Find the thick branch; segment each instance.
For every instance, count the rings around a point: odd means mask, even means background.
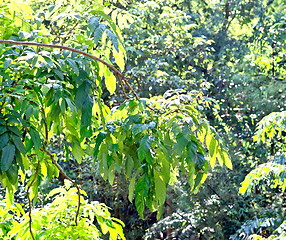
[[[93,59],[100,62],[108,67],[115,72],[117,72],[121,75],[123,74],[120,72],[114,67],[103,60],[93,55],[77,49],[61,45],[48,44],[44,44],[36,42],[27,42],[8,40],[0,40],[0,44],[18,45],[25,46],[32,46],[43,47],[61,49],[66,50],[78,53],[84,55]]]
[[[20,45],[23,46],[33,46],[42,47],[53,48],[62,49],[78,53],[91,58],[103,64],[109,68],[114,72],[116,76],[119,76],[118,80],[122,89],[123,93],[125,92],[121,79],[123,79],[123,80],[135,97],[138,101],[140,100],[138,96],[127,80],[122,73],[113,66],[101,59],[93,55],[77,49],[60,45],[49,44],[45,44],[34,42],[25,42],[9,40],[0,40],[0,44]],[[155,111],[153,108],[148,105],[147,106],[150,110]],[[129,99],[126,94],[124,94],[125,98]]]

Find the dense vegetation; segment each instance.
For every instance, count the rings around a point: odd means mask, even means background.
[[[281,239],[286,236],[285,195],[286,182],[285,155],[285,136],[286,17],[286,2],[282,0],[195,0],[89,1],[85,0],[57,1],[0,1],[0,179],[3,198],[0,207],[0,239],[250,239]]]

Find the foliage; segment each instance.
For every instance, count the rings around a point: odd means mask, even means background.
[[[131,26],[130,30],[125,31],[126,39],[126,50],[129,57],[127,74],[137,79],[134,83],[134,87],[138,87],[138,91],[142,96],[147,97],[163,93],[170,89],[174,89],[181,88],[189,90],[198,88],[199,82],[203,80],[207,71],[212,65],[214,49],[212,47],[213,40],[203,35],[196,34],[200,27],[198,23],[195,19],[199,17],[199,13],[187,12],[185,1],[169,1],[134,1],[134,2],[129,12],[134,16],[135,21]]]
[[[259,123],[256,134],[254,140],[258,141],[271,141],[274,137],[277,138],[282,138],[282,142],[284,140],[285,124],[285,117],[286,111],[281,111],[283,112],[273,112],[270,114],[264,117]]]
[[[40,207],[36,201],[46,195],[51,188],[55,188],[55,176],[62,183],[64,178],[84,188],[92,200],[99,200],[113,207],[111,214],[126,221],[126,238],[139,239],[143,237],[144,230],[156,221],[154,211],[163,218],[146,232],[145,238],[182,238],[219,239],[252,237],[263,238],[278,238],[283,236],[285,171],[284,113],[285,107],[285,8],[283,1],[250,0],[224,1],[197,0],[161,1],[77,1],[36,2],[0,1],[0,39],[13,40],[12,45],[1,45],[0,52],[0,172],[2,185],[8,189],[6,197],[6,209],[12,208],[12,194],[17,190],[19,180],[23,181],[29,194],[28,204],[33,203]],[[15,214],[5,217],[6,225],[1,225],[4,232],[10,230]],[[75,205],[68,221],[72,229],[77,217]],[[27,45],[19,44],[14,41],[27,41]],[[219,163],[234,170],[218,167]],[[256,125],[260,121],[256,134],[253,140]],[[225,146],[229,147],[230,163]],[[59,44],[73,48],[61,48]],[[140,221],[138,214],[146,219]],[[124,70],[129,79],[123,76]]]
[[[149,100],[140,100],[123,75],[111,63],[115,64],[123,71],[126,57],[121,34],[119,29],[112,20],[117,13],[115,7],[104,4],[100,1],[89,4],[85,1],[76,1],[69,3],[58,1],[49,5],[22,3],[18,5],[14,1],[7,3],[1,2],[1,40],[2,44],[0,50],[0,86],[1,90],[0,107],[0,148],[1,152],[0,179],[3,187],[7,189],[7,209],[12,205],[12,197],[18,186],[18,174],[22,182],[27,181],[27,195],[31,212],[31,201],[36,202],[40,184],[48,178],[51,182],[54,177],[67,179],[76,187],[67,191],[61,190],[62,195],[48,208],[41,209],[32,216],[30,212],[20,224],[12,228],[12,236],[37,238],[42,235],[57,238],[60,233],[72,238],[83,237],[90,232],[96,238],[100,236],[97,229],[92,223],[94,214],[86,211],[92,210],[96,211],[98,222],[104,234],[109,230],[111,239],[124,238],[120,224],[112,222],[105,208],[98,204],[89,205],[73,198],[80,199],[82,194],[78,185],[66,175],[57,162],[61,158],[69,162],[74,159],[79,165],[86,159],[94,158],[94,165],[98,160],[100,172],[104,179],[113,184],[116,172],[124,168],[126,178],[131,179],[129,185],[129,201],[135,196],[135,205],[142,219],[145,206],[161,215],[166,196],[167,186],[176,181],[177,175],[187,175],[191,190],[196,191],[205,180],[210,166],[214,168],[217,158],[220,165],[232,168],[225,146],[201,112],[200,101],[210,101],[201,99],[201,92],[191,93],[168,92],[164,98],[157,97]],[[115,94],[117,80],[125,98],[130,99],[119,106],[111,109],[101,100],[105,88],[111,95]],[[51,138],[55,137],[64,144],[63,155],[55,156]],[[135,97],[135,101],[125,90],[125,86]],[[72,48],[59,45],[68,43]],[[74,218],[75,228],[70,224]],[[41,7],[37,11],[32,7]],[[72,194],[77,188],[77,195]],[[85,218],[80,218],[83,211]],[[67,199],[73,200],[68,204]]]
[[[235,239],[256,239],[254,236],[257,234],[253,234],[253,233],[257,233],[260,234],[256,236],[260,236],[259,237],[265,233],[265,228],[269,229],[268,230],[272,229],[272,231],[278,226],[280,225],[281,221],[280,219],[274,218],[265,218],[259,219],[255,218],[257,219],[249,220],[245,221],[239,230],[238,229],[235,235],[232,235],[230,239],[234,240]]]
[[[118,239],[117,235],[124,239],[122,226],[125,225],[119,220],[111,217],[109,212],[106,206],[97,202],[88,203],[88,200],[81,198],[81,209],[80,211],[78,225],[69,225],[76,212],[77,208],[78,197],[76,188],[71,188],[67,183],[64,189],[63,187],[54,189],[49,193],[48,197],[54,197],[53,202],[45,206],[45,208],[39,209],[35,209],[32,214],[33,218],[32,230],[37,240],[40,236],[46,239],[71,239],[78,239],[78,235],[83,239],[99,239],[102,234],[110,233],[110,239]],[[28,213],[25,213],[21,206],[18,204],[14,208],[18,215],[18,221],[14,220],[10,214],[10,223],[11,225],[9,231],[5,233],[6,239],[9,237],[13,239],[30,239],[29,226],[29,220]],[[7,208],[5,208],[0,216],[7,220]],[[96,226],[100,226],[101,232]],[[85,196],[86,192],[81,191]],[[23,215],[20,219],[20,214]],[[95,220],[98,224],[95,225]]]
[[[130,11],[137,17],[131,26],[131,30],[123,31],[128,39],[126,48],[130,58],[127,64],[128,73],[138,78],[133,84],[142,96],[147,96],[180,86],[189,89],[199,89],[200,82],[205,81],[205,85],[201,86],[202,92],[213,98],[221,100],[217,116],[211,111],[206,111],[211,124],[216,127],[221,136],[226,140],[232,160],[234,170],[229,172],[223,169],[215,168],[209,176],[201,190],[195,196],[191,196],[182,203],[175,194],[174,206],[181,204],[190,211],[199,205],[198,213],[194,213],[199,220],[201,215],[203,220],[194,226],[198,237],[209,239],[226,239],[238,229],[245,221],[265,217],[265,209],[272,208],[273,212],[283,210],[281,199],[284,195],[272,193],[243,196],[237,196],[240,185],[246,175],[256,166],[274,159],[273,155],[282,148],[282,144],[274,139],[270,143],[270,148],[267,144],[253,142],[253,137],[256,125],[264,116],[274,111],[285,110],[284,82],[285,74],[284,68],[285,40],[283,36],[285,32],[285,9],[281,1],[140,1],[134,1]],[[182,47],[178,45],[188,38],[188,43]],[[204,39],[208,46],[200,42],[199,38]],[[172,39],[173,44],[168,44],[167,39]],[[211,203],[213,198],[218,199],[215,203]],[[199,45],[195,45],[194,40],[199,41]],[[163,229],[159,226],[154,231]],[[214,228],[213,232],[207,230]]]
[[[193,224],[195,221],[191,213],[176,212],[165,218],[160,220],[150,228],[148,230],[144,237],[145,240],[149,240],[157,238],[172,239],[176,238],[177,239],[190,239],[195,236],[194,235],[194,228]],[[171,233],[169,235],[165,236],[168,231],[168,230],[172,229]]]
[[[131,201],[133,197],[133,192],[135,188],[135,206],[142,218],[145,205],[152,211],[160,209],[165,201],[167,187],[169,183],[174,181],[174,177],[179,174],[187,174],[191,190],[196,190],[204,182],[209,166],[214,167],[217,158],[221,166],[224,164],[230,168],[232,168],[231,162],[221,142],[213,129],[209,127],[208,123],[200,117],[199,113],[196,108],[196,95],[176,94],[170,92],[165,95],[165,99],[159,98],[152,100],[148,105],[158,110],[157,115],[152,115],[149,110],[139,113],[144,110],[143,103],[131,101],[126,107],[122,107],[106,118],[114,121],[106,126],[109,131],[106,133],[98,133],[97,142],[103,142],[99,150],[98,157],[100,163],[99,167],[104,179],[109,179],[110,183],[113,184],[114,174],[114,170],[117,164],[120,168],[124,163],[126,177],[131,178],[129,188],[129,200]],[[208,148],[209,161],[205,161],[205,148]],[[128,153],[127,159],[123,162],[124,156]],[[163,129],[171,129],[166,131],[162,132]],[[138,181],[135,187],[135,182],[138,177]],[[133,175],[132,173],[133,167],[135,170]],[[118,139],[117,143],[114,139]]]
[[[242,194],[252,194],[262,192],[270,191],[273,189],[277,191],[280,187],[283,193],[285,190],[285,156],[284,152],[275,155],[273,163],[272,161],[260,165],[253,170],[246,176],[244,181],[241,183],[241,187],[239,191]],[[284,224],[282,221],[285,217],[282,212],[282,217],[280,214],[274,218],[266,218],[261,221],[250,221],[246,222],[242,225],[241,229],[237,231],[236,235],[233,235],[234,239],[240,238],[246,235],[248,237],[250,233],[254,233],[258,231],[262,232],[262,227],[267,231],[263,236],[270,236],[266,239],[278,239],[282,237],[284,233],[283,228]],[[254,137],[255,141],[267,141],[267,139],[272,139],[276,135],[280,135],[284,129],[283,128],[283,122],[284,112],[278,113],[274,112],[263,118],[258,125],[257,131]],[[251,235],[250,238],[253,239],[265,239],[261,237],[256,235]],[[284,143],[281,145],[284,147]]]
[[[263,164],[253,170],[246,176],[245,180],[241,183],[242,185],[239,191],[242,194],[254,192],[257,185],[263,186],[262,182],[267,182],[267,184],[270,188],[274,188],[275,189],[279,187],[284,191],[286,186],[285,183],[285,166],[275,163],[268,162],[270,163]],[[262,190],[266,190],[264,186]]]

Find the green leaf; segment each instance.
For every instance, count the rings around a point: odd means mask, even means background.
[[[217,147],[217,143],[216,139],[212,136],[211,135],[211,139],[209,143],[209,149],[210,163],[212,168],[214,168],[216,160],[216,153]]]
[[[72,141],[72,153],[74,157],[78,163],[79,164],[81,164],[84,153],[81,147],[79,142],[77,141]]]
[[[11,137],[14,144],[19,151],[24,155],[26,154],[25,148],[22,141],[21,142],[21,138],[13,135],[10,135],[10,137]]]
[[[63,114],[65,113],[66,109],[66,102],[64,98],[60,98],[59,103],[60,108]]]
[[[41,139],[39,134],[34,128],[30,128],[30,131],[31,137],[35,147],[38,149],[40,149],[42,145],[41,144]]]
[[[86,81],[82,83],[78,88],[76,92],[75,103],[75,104],[77,108],[77,109],[81,109],[83,104],[87,98],[90,90],[91,85],[89,81]]]
[[[100,151],[99,156],[99,161],[100,159],[99,165],[99,169],[102,176],[104,180],[107,180],[109,171],[108,170],[107,160],[107,156],[105,151]]]
[[[164,181],[164,179],[160,172],[154,170],[154,174],[155,190],[155,195],[159,205],[162,206],[164,204],[166,197],[166,192],[167,190],[166,185]]]
[[[229,157],[227,152],[226,151],[222,151],[222,153],[225,165],[230,169],[232,170],[232,163]]]
[[[6,126],[1,125],[0,128],[0,135],[1,135],[7,131],[7,130]],[[0,142],[1,142],[1,141],[0,140]]]
[[[27,167],[28,170],[29,165],[25,163],[27,163],[26,159],[27,160],[27,158],[23,158],[25,159],[23,161],[20,151],[16,150],[15,152],[15,156],[17,164],[20,166],[23,172],[25,171],[25,167]]]
[[[88,95],[85,101],[82,106],[82,113],[81,122],[82,126],[89,126],[91,122],[92,113],[92,109],[94,102],[93,104],[93,99]]]
[[[75,110],[76,110],[74,102],[70,99],[69,98],[65,98],[65,100],[68,106],[73,113]]]
[[[187,146],[187,151],[186,160],[188,164],[188,165],[192,162],[196,163],[197,161],[197,144],[194,142],[192,141],[188,143]]]
[[[5,133],[4,134],[0,136],[0,151],[7,145],[10,139],[9,135],[7,132]]]
[[[124,71],[125,67],[124,55],[122,51],[116,52],[118,51],[113,51],[113,53],[115,60],[116,63],[119,67],[122,73]]]
[[[14,185],[18,182],[18,170],[16,166],[12,165],[13,166],[10,166],[8,170],[6,172],[8,178],[10,182]]]
[[[8,129],[16,135],[20,137],[22,136],[22,134],[19,129],[15,126],[8,126]]]
[[[92,16],[89,20],[88,25],[89,30],[90,28],[91,33],[99,26],[99,22],[100,18],[98,17],[96,17]]]
[[[112,17],[110,17],[102,11],[95,10],[91,12],[93,12],[93,13],[103,17],[107,22],[108,20],[108,22],[112,29],[114,33],[116,33],[117,36],[120,41],[120,37],[116,30],[117,30],[117,27],[111,18]]]
[[[135,186],[135,177],[137,176],[135,176],[130,180],[129,187],[129,191],[128,198],[131,203],[132,203],[133,197]]]
[[[107,27],[103,24],[99,24],[99,26],[95,29],[94,36],[94,43],[97,44],[98,42],[102,37],[102,35],[104,31],[106,28]]]
[[[146,151],[148,151],[151,147],[152,143],[155,138],[154,136],[146,135],[141,139],[140,144],[140,148],[141,148]]]
[[[105,138],[107,134],[106,132],[101,132],[97,135],[96,139],[96,143],[94,148],[94,152],[93,155],[95,159],[96,160],[99,150],[99,148],[101,144]],[[95,166],[95,162],[94,160],[94,164]]]
[[[113,185],[115,175],[114,172],[114,162],[112,162],[112,163],[108,170],[108,178],[110,185]]]
[[[119,52],[119,45],[117,37],[110,29],[106,29],[106,33],[109,40],[111,41],[117,52]]]
[[[195,165],[193,161],[190,165],[188,171],[189,169],[188,174],[188,182],[190,186],[191,192],[194,186],[194,182],[195,170]]]
[[[155,138],[154,136],[146,135],[141,139],[140,144],[140,146],[137,151],[138,153],[138,157],[140,161],[143,161],[144,159],[145,158],[149,164],[152,164],[153,160],[152,161],[152,156],[150,150],[152,143]]]
[[[197,153],[197,161],[198,159],[197,165],[200,167],[204,165],[205,161],[204,155],[199,153]]]
[[[178,156],[182,156],[184,154],[186,146],[187,146],[188,142],[188,141],[181,132],[176,138],[176,142],[177,141],[174,146],[174,153]]]
[[[135,205],[139,215],[142,219],[144,219],[144,215],[143,215],[145,207],[144,200],[142,195],[135,195]],[[136,189],[138,184],[137,182]]]
[[[64,75],[62,71],[55,69],[54,71],[55,73],[60,79],[61,80],[63,81],[64,79]]]
[[[203,173],[199,173],[196,177],[195,180],[194,189],[196,189],[199,185],[200,184],[204,174]]]
[[[140,133],[149,128],[149,125],[147,124],[134,124],[132,127],[132,132],[134,135],[135,136]]]
[[[6,70],[10,65],[12,61],[12,59],[10,58],[5,58],[3,65],[3,70]]]
[[[107,89],[110,93],[111,95],[115,92],[116,88],[116,78],[113,73],[109,70],[110,69],[106,67],[105,70],[105,82]]]
[[[125,173],[127,178],[128,178],[130,177],[134,166],[134,162],[131,156],[129,155],[127,155],[127,157],[125,165]]]
[[[14,145],[10,143],[5,148],[4,146],[1,158],[1,171],[4,172],[8,170],[12,163],[15,155],[15,147]]]
[[[76,75],[80,74],[79,73],[79,70],[75,61],[71,59],[66,59],[66,60],[69,64],[73,70]]]

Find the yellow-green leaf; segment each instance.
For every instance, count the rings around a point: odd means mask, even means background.
[[[116,64],[117,64],[122,72],[123,72],[125,67],[124,56],[123,52],[120,50],[118,53],[114,47],[113,52],[113,56],[114,54]]]
[[[111,71],[107,68],[105,68],[105,83],[108,91],[109,91],[111,95],[115,92],[116,88],[116,78]]]
[[[135,176],[130,180],[129,187],[129,193],[128,198],[131,203],[132,203],[134,190],[135,188]]]

